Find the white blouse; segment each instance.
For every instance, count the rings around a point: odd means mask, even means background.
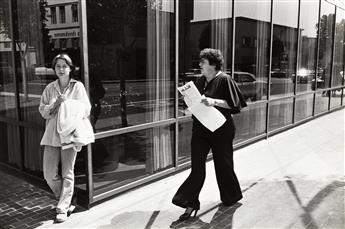
[[[44,119],[46,119],[46,126],[45,131],[40,144],[43,145],[47,145],[57,147],[61,147],[61,142],[59,133],[57,131],[57,121],[58,111],[54,114],[50,114],[50,112],[53,107],[54,103],[61,94],[65,95],[66,99],[73,99],[78,101],[84,104],[85,111],[85,117],[88,117],[90,115],[91,105],[87,94],[84,86],[81,82],[74,79],[71,79],[68,85],[62,93],[60,92],[60,88],[58,83],[58,79],[47,85],[42,94],[39,107],[39,111]]]

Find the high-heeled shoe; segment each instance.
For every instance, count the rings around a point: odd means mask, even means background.
[[[186,220],[190,218],[194,210],[194,216],[192,217],[195,217],[198,211],[198,209],[193,209],[189,212],[186,212],[179,217],[179,220],[182,221]]]

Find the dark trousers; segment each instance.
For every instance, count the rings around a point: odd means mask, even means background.
[[[235,127],[232,118],[231,118],[221,127],[212,133],[196,120],[194,120],[193,127],[193,131],[191,143],[191,160],[192,166],[190,175],[180,187],[172,200],[173,204],[184,208],[189,207],[196,209],[200,209],[199,194],[204,183],[206,172],[206,161],[208,153],[212,149],[214,163],[217,181],[220,193],[221,201],[226,205],[231,205],[242,198],[242,194],[237,177],[234,171],[233,160],[233,140],[235,132]]]

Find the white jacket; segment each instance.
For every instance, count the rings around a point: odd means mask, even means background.
[[[73,147],[76,151],[80,151],[82,146],[91,143],[95,140],[92,126],[89,120],[85,115],[85,104],[77,100],[72,99],[68,99],[61,103],[58,114],[57,121],[57,132],[59,133],[62,146],[62,149],[65,149]]]

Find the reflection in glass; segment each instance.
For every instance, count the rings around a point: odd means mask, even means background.
[[[283,99],[285,100],[272,101],[269,106],[269,131],[271,131],[278,128],[283,127],[292,123],[293,104],[293,100],[291,99]]]
[[[267,99],[267,81],[268,77],[269,55],[270,21],[270,1],[254,0],[248,1],[239,1],[235,5],[236,20],[235,45],[235,71],[233,76],[247,101],[254,101],[263,99]]]
[[[0,48],[0,116],[12,118],[16,118],[15,96],[14,73],[14,65],[12,61],[12,39],[10,31],[11,31],[10,16],[9,1],[0,1]]]
[[[337,8],[336,24],[335,31],[335,37],[334,39],[335,45],[333,61],[332,80],[332,86],[339,86],[343,84],[343,80],[345,77],[345,71],[344,73],[345,67],[344,51],[345,47],[345,10],[340,9],[342,8]]]
[[[78,152],[74,168],[75,178],[75,185],[78,189],[86,191],[88,189],[86,188],[87,178],[86,173],[85,166],[87,159],[87,146],[84,146],[80,152]]]
[[[325,91],[323,92],[319,92],[315,93],[315,115],[319,114],[320,113],[324,112],[328,110],[329,95],[329,91]]]
[[[262,103],[258,104],[253,104],[247,108],[242,110],[241,113],[237,114],[233,116],[236,127],[236,131],[235,136],[234,143],[238,143],[245,140],[255,137],[261,134],[265,133],[266,127],[266,108],[267,104],[265,103]]]
[[[300,46],[298,55],[299,59],[297,74],[293,75],[293,81],[297,83],[297,93],[300,92],[309,91],[313,90],[312,84],[315,80],[316,55],[317,47],[317,31],[318,31],[316,26],[318,22],[319,2],[317,1],[301,1],[300,12],[300,31],[299,38]]]
[[[207,48],[213,48],[220,49],[224,57],[224,61],[223,70],[227,73],[229,73],[231,66],[231,48],[232,26],[231,11],[232,13],[232,2],[228,1],[208,0],[210,1],[198,0],[192,1],[180,1],[179,4],[179,28],[180,26],[179,35],[179,85],[182,85],[189,81],[194,80],[200,75],[199,62],[199,54],[202,49]],[[179,98],[179,115],[190,115],[181,97]]]
[[[191,152],[191,146],[192,126],[192,120],[188,120],[188,121],[179,123],[179,129],[178,127],[179,132],[178,137],[179,135],[178,142],[178,163],[180,164],[186,162],[190,160]]]
[[[40,147],[41,136],[43,136],[44,130],[45,129],[39,128],[23,128],[23,133],[24,139],[23,143],[25,151],[24,160],[24,167],[32,171],[43,171],[43,155],[44,147]]]
[[[93,167],[94,187],[97,188],[103,187],[110,184],[123,185],[152,174],[172,166],[173,164],[173,156],[175,151],[174,146],[174,125],[154,128],[135,132],[99,139],[92,145],[93,154],[92,158]]]
[[[8,73],[4,74],[6,84],[0,88],[1,91],[5,89],[5,101],[1,95],[1,102],[6,101],[5,105],[0,108],[7,110],[9,104],[14,113],[15,107],[14,98],[13,79],[15,71],[18,82],[20,120],[32,123],[33,127],[27,128],[23,128],[22,136],[23,160],[24,168],[30,171],[38,172],[42,171],[42,159],[43,147],[40,146],[40,141],[43,134],[45,121],[38,112],[38,108],[41,95],[46,85],[56,79],[54,71],[51,67],[51,60],[57,53],[66,52],[71,56],[73,61],[76,66],[80,66],[80,48],[67,45],[71,39],[79,39],[79,24],[71,22],[71,17],[72,13],[71,8],[72,3],[77,4],[78,0],[70,1],[59,7],[66,9],[64,13],[66,19],[62,25],[60,20],[56,21],[50,17],[51,4],[46,1],[33,0],[29,1],[18,1],[13,6],[16,13],[13,14],[14,26],[14,39],[16,49],[14,53],[15,64],[17,69],[9,71],[10,62],[6,61]],[[53,39],[57,41],[66,40],[66,49],[54,46]],[[11,46],[9,46],[8,52],[0,52],[6,59],[10,60]],[[8,97],[12,97],[13,101],[9,103]],[[1,1],[2,4],[9,1]]]
[[[92,106],[91,117],[92,124],[97,132],[112,129],[125,127],[172,118],[174,114],[175,73],[174,54],[175,49],[174,44],[174,1],[115,1],[101,0],[99,1],[87,1],[88,21],[88,31],[90,94]]]
[[[1,122],[0,123],[0,140],[1,138],[0,145],[0,162],[8,163],[18,168],[22,167],[21,166],[21,160],[22,162],[20,151],[20,144],[18,144],[19,134],[18,127],[8,124]]]
[[[319,24],[320,29],[319,48],[318,71],[318,75],[317,88],[328,88],[330,85],[331,59],[332,53],[333,35],[333,31],[335,16],[335,6],[323,0],[321,3],[321,7],[320,26]]]
[[[297,122],[312,116],[313,108],[313,94],[309,94],[309,95],[298,96],[296,97],[295,106],[295,122]]]
[[[339,107],[341,104],[341,97],[342,89],[337,89],[339,90],[332,90],[330,95],[331,95],[330,106],[331,109],[337,107]]]
[[[295,70],[296,66],[297,37],[298,4],[298,0],[284,1],[286,0],[279,0],[273,2],[273,33],[271,78],[271,96],[282,96],[293,93],[294,89],[294,86],[292,78],[296,74]]]

